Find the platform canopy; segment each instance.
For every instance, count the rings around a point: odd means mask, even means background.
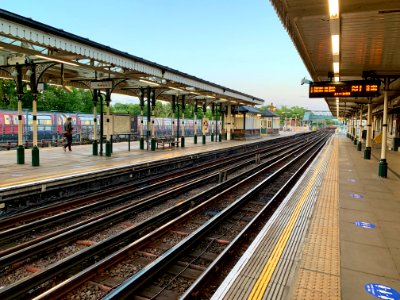
[[[335,12],[329,4],[332,0],[323,0],[319,1],[311,0],[270,0],[299,53],[311,77],[311,81],[316,82],[333,80],[346,81],[352,80],[375,79],[382,81],[387,77],[392,82],[389,87],[389,98],[394,106],[400,106],[400,44],[400,0],[348,0],[336,1],[338,8]],[[368,97],[329,97],[325,99],[333,115],[341,117],[346,117],[355,109],[369,102]],[[378,108],[383,104],[383,95],[370,99],[374,107]]]
[[[263,105],[264,100],[190,75],[171,68],[144,59],[95,42],[19,15],[0,9],[0,77],[13,79],[16,75],[14,66],[18,63],[24,66],[23,80],[29,80],[26,67],[31,63],[43,66],[43,70],[47,68],[39,80],[43,82],[68,87],[89,88],[94,80],[104,81],[111,80],[113,85],[113,92],[137,97],[140,88],[153,87],[156,91],[157,99],[171,101],[171,94],[186,94],[188,99],[199,99],[208,102],[231,103],[237,105]]]

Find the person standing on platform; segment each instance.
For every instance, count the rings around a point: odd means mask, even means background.
[[[63,147],[65,153],[67,146],[70,152],[71,151],[73,150],[71,148],[72,144],[72,132],[73,128],[72,123],[72,118],[70,117],[68,117],[66,122],[64,124],[64,136],[66,139],[66,143]]]

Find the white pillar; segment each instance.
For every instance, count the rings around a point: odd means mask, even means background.
[[[359,141],[362,142],[362,107],[361,105],[360,112],[359,127]]]
[[[367,132],[366,147],[369,148],[371,147],[372,131],[372,123],[371,125],[372,114],[371,103],[369,103],[368,106],[367,127]]]

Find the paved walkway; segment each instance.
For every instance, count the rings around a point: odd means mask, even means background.
[[[339,136],[339,189],[340,207],[339,211],[340,219],[341,273],[342,299],[377,299],[368,295],[365,289],[367,284],[376,283],[394,288],[400,293],[400,179],[389,170],[387,179],[378,177],[378,159],[364,160],[362,155],[355,147],[350,140],[343,136]],[[387,161],[391,168],[400,174],[400,153],[388,151]],[[372,152],[374,156],[380,157],[380,149],[373,148]],[[381,290],[391,291],[381,286]],[[400,299],[387,297],[382,299]]]
[[[62,147],[40,148],[40,166],[32,167],[31,150],[26,148],[25,153],[25,164],[21,165],[17,164],[16,150],[4,151],[0,151],[0,189],[16,185],[26,184],[43,180],[50,180],[54,178],[69,176],[102,170],[110,168],[117,168],[122,166],[131,165],[158,160],[205,152],[250,143],[258,142],[264,140],[277,138],[294,134],[289,132],[282,132],[280,135],[263,137],[259,139],[245,141],[231,140],[233,141],[211,142],[209,136],[205,145],[201,143],[201,136],[198,140],[198,144],[193,144],[193,137],[185,137],[185,148],[176,147],[155,150],[157,151],[143,150],[139,150],[139,141],[130,142],[130,151],[128,151],[129,146],[127,142],[113,143],[113,152],[111,157],[92,155],[92,145],[81,145],[72,147],[72,152],[64,152]]]

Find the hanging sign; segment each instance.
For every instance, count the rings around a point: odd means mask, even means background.
[[[362,80],[356,80],[354,81],[341,81],[337,82],[333,81],[316,82],[310,83],[309,90],[309,98],[315,98],[338,97],[375,97],[380,95],[379,89],[380,89],[380,81]]]
[[[203,118],[203,131],[204,133],[208,133],[209,129],[209,122],[208,118]]]
[[[110,81],[91,81],[90,84],[91,89],[111,89],[112,87],[112,81],[108,80]]]

